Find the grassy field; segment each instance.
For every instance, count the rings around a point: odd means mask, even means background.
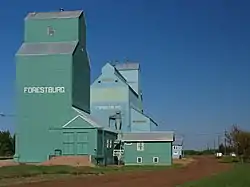
[[[206,178],[202,180],[194,182],[191,182],[181,186],[182,187],[250,187],[250,164],[236,164],[233,170],[220,174],[212,176],[213,177]]]
[[[224,163],[239,163],[240,161],[241,160],[237,157],[224,156],[223,158],[219,159],[219,162]]]
[[[143,170],[144,171],[157,170],[161,170],[176,167],[180,167],[180,165],[176,164],[172,165],[174,166],[123,166],[119,167],[115,166],[101,167],[82,167],[60,166],[40,166],[28,165],[10,166],[0,167],[0,180],[2,179],[11,178],[9,179],[24,177],[30,177],[42,175],[53,175],[57,174],[64,175],[98,175],[116,172],[127,172]]]
[[[60,166],[42,166],[26,165],[10,166],[0,167],[0,187],[29,182],[33,182],[46,181],[62,179],[76,177],[81,177],[91,175],[99,175],[116,173],[123,172],[149,171],[158,170],[163,170],[182,166],[179,164],[175,164],[171,166],[123,166],[119,167],[115,166],[101,167],[82,167]]]

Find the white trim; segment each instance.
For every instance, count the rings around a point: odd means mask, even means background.
[[[104,127],[106,126],[99,122],[99,121],[89,114],[82,111],[74,107],[71,108],[76,111],[80,116],[82,116],[85,121],[89,123],[94,127],[100,129],[104,129],[102,130],[108,131],[113,133],[117,133],[117,131],[113,130],[110,128]]]
[[[137,163],[143,163],[143,161],[142,157],[137,157],[137,161],[136,159]],[[141,159],[141,162],[138,161],[138,159]]]
[[[125,143],[125,145],[129,145],[129,146],[133,144],[131,142],[129,143]]]
[[[109,148],[110,142],[108,138],[106,141],[106,148]]]
[[[169,139],[167,140],[168,139],[164,139],[156,140],[157,139],[152,140],[148,139],[149,140],[120,140],[123,142],[172,142],[174,141]]]
[[[83,119],[94,126],[95,127],[100,127],[100,125],[99,125],[94,121],[93,120],[88,118],[88,116],[83,113],[85,112],[81,112],[77,109],[73,107],[72,106],[73,110],[75,110],[79,115],[80,113],[80,115],[82,118]]]
[[[65,124],[62,126],[64,128],[68,126],[68,125],[74,121],[79,117],[82,117],[80,118],[84,119],[82,116],[78,115],[76,116],[70,120]]]
[[[109,143],[109,148],[112,148],[113,142],[110,138]]]
[[[159,157],[153,157],[153,163],[154,163],[158,163],[159,161]],[[157,159],[157,161],[155,162],[155,159]]]
[[[42,54],[44,53],[38,54],[16,54],[16,56],[47,56],[56,54],[61,55],[68,55],[73,53],[74,52],[70,52],[68,53],[54,53]]]

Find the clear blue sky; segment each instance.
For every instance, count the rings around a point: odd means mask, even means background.
[[[66,1],[48,0],[38,1],[24,0],[20,1],[6,0],[1,2],[0,11],[1,24],[0,37],[1,44],[0,93],[0,111],[9,114],[15,114],[15,66],[14,55],[23,40],[23,20],[27,13],[32,11],[50,11],[57,10],[62,7],[66,10],[83,9],[86,15],[87,29],[87,47],[90,55],[92,68],[92,78],[97,77],[105,63],[110,60],[123,60],[127,58],[141,63],[145,110],[161,125],[161,129],[168,130],[175,130],[179,133],[185,134],[187,146],[203,146],[208,142],[211,147],[217,132],[221,133],[233,123],[238,123],[244,128],[250,129],[250,13],[250,2],[246,0],[159,0],[155,1],[149,0],[78,0]],[[13,130],[15,125],[14,119],[8,118],[0,118],[0,127]],[[200,133],[206,133],[206,135],[196,135]]]

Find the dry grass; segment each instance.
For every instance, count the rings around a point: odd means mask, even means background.
[[[174,164],[179,164],[185,166],[186,166],[195,161],[195,159],[190,157],[190,158],[175,159],[173,161]]]

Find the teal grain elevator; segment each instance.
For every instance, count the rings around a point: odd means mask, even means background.
[[[126,165],[172,165],[172,143],[174,140],[174,132],[170,131],[157,131],[158,125],[152,118],[145,114],[143,108],[143,104],[140,74],[140,67],[139,63],[125,62],[127,63],[120,63],[113,65],[109,63],[105,64],[102,69],[101,74],[91,85],[91,115],[102,121],[104,126],[118,130],[119,135],[114,148],[114,156],[118,163],[122,163]]]
[[[86,28],[84,15],[82,11],[58,11],[60,12],[29,13],[25,19],[24,34],[24,40],[16,55],[16,80],[17,104],[16,154],[14,159],[18,162],[42,162],[48,160],[51,156],[72,155],[89,155],[106,163],[112,163],[112,145],[106,145],[106,142],[113,142],[116,138],[116,133],[104,128],[89,115],[90,111],[90,68],[88,55],[86,49]]]

